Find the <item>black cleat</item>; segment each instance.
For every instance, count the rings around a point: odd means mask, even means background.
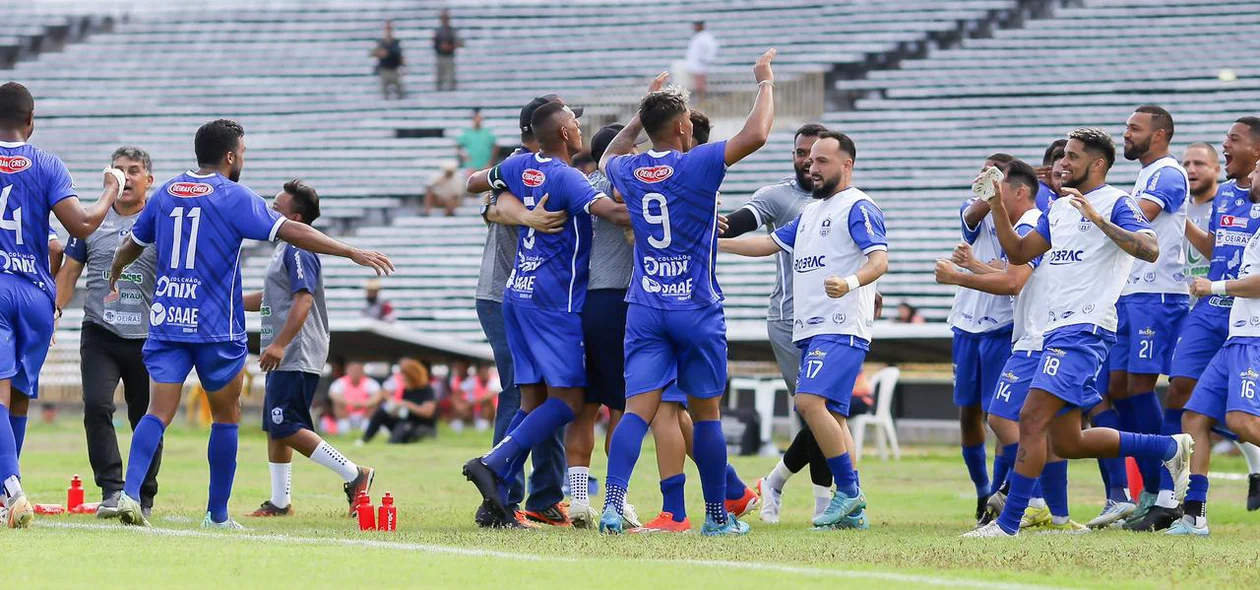
[[[1180,507],[1172,509],[1156,505],[1151,507],[1143,518],[1133,523],[1126,523],[1123,528],[1130,531],[1145,532],[1153,532],[1162,531],[1168,529],[1173,523],[1182,518],[1183,512]]]
[[[474,519],[478,527],[483,528],[492,528],[497,524],[498,517],[493,506],[490,502],[483,500],[476,511]]]
[[[1247,511],[1253,511],[1260,510],[1260,473],[1254,473],[1249,475],[1249,483],[1247,501]]]
[[[483,497],[483,501],[499,520],[513,520],[513,514],[507,510],[499,496],[499,479],[495,473],[481,461],[480,457],[475,457],[464,464],[462,472],[465,477],[476,486],[479,492]]]
[[[975,519],[979,526],[986,524],[982,522],[985,516],[988,500],[991,495],[992,494],[978,497],[975,515]]]
[[[368,467],[358,466],[358,474],[355,479],[343,485],[343,489],[347,498],[349,507],[348,516],[351,518],[355,517],[355,500],[360,492],[369,493],[374,479],[374,469]]]
[[[999,490],[990,495],[986,501],[984,513],[978,521],[977,525],[978,527],[986,525],[994,521],[999,517],[1005,506],[1006,498],[1006,494]]]

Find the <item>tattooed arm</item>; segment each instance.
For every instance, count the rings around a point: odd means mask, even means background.
[[[1070,204],[1095,225],[1110,239],[1127,253],[1140,260],[1151,263],[1155,262],[1159,256],[1159,249],[1157,237],[1153,232],[1146,230],[1130,231],[1119,226],[1099,213],[1083,195],[1074,188],[1062,188],[1063,194],[1071,199]]]

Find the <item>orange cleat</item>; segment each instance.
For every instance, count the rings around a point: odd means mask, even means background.
[[[742,497],[736,500],[725,500],[725,509],[737,517],[741,517],[750,512],[759,504],[760,499],[756,492],[750,488],[746,488]]]
[[[661,512],[656,518],[640,527],[630,529],[628,532],[632,534],[653,533],[689,533],[691,528],[689,517],[680,522],[674,520],[673,514],[669,512]]]
[[[525,511],[524,514],[529,520],[535,523],[564,528],[572,526],[567,510],[564,504],[558,503],[539,511]]]
[[[529,529],[536,529],[542,526],[529,519],[526,512],[518,510],[514,516],[515,520],[520,526],[520,528]]]

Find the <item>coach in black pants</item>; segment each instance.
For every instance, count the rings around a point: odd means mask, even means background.
[[[148,331],[149,308],[155,289],[156,252],[150,248],[136,261],[125,269],[117,284],[118,294],[111,293],[107,278],[116,248],[128,235],[145,203],[147,190],[153,181],[150,156],[139,148],[125,147],[114,152],[112,166],[123,171],[126,177],[124,189],[98,230],[83,240],[71,239],[66,250],[67,259],[57,278],[57,316],[74,295],[75,283],[86,270],[86,292],[80,350],[84,408],[84,419],[89,457],[96,483],[102,489],[102,502],[97,511],[97,517],[110,518],[117,515],[117,503],[124,484],[123,462],[120,454],[113,422],[115,389],[121,379],[130,423],[133,429],[146,412],[149,404],[149,376],[142,357],[142,350]],[[158,488],[156,475],[159,468],[161,446],[141,488],[141,504],[147,518]]]

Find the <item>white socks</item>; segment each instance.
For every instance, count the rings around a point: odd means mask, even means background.
[[[1174,491],[1161,489],[1158,494],[1155,505],[1166,508],[1173,509],[1177,508],[1178,504],[1174,498]]]
[[[775,490],[781,492],[787,481],[791,478],[793,474],[786,466],[781,459],[778,463],[765,479],[766,483]]]
[[[5,506],[7,507],[10,500],[19,496],[23,495],[23,491],[17,476],[10,476],[0,485],[0,489],[3,493]]]
[[[269,468],[271,480],[271,504],[278,508],[287,508],[291,502],[291,463],[275,463],[269,462]]]
[[[828,508],[833,496],[832,488],[828,486],[826,487],[812,484],[814,494],[815,504],[814,515],[817,516],[821,514]]]
[[[312,461],[337,473],[347,483],[353,481],[358,475],[358,466],[346,458],[326,442],[322,441],[310,456]]]
[[[568,467],[568,479],[571,504],[579,504],[589,506],[589,468],[584,466]]]
[[[1048,508],[1044,498],[1031,498],[1028,503],[1028,507],[1033,508],[1039,509],[1044,508]]]
[[[1260,447],[1250,443],[1241,442],[1237,444],[1248,465],[1248,472],[1252,474],[1260,473]]]

